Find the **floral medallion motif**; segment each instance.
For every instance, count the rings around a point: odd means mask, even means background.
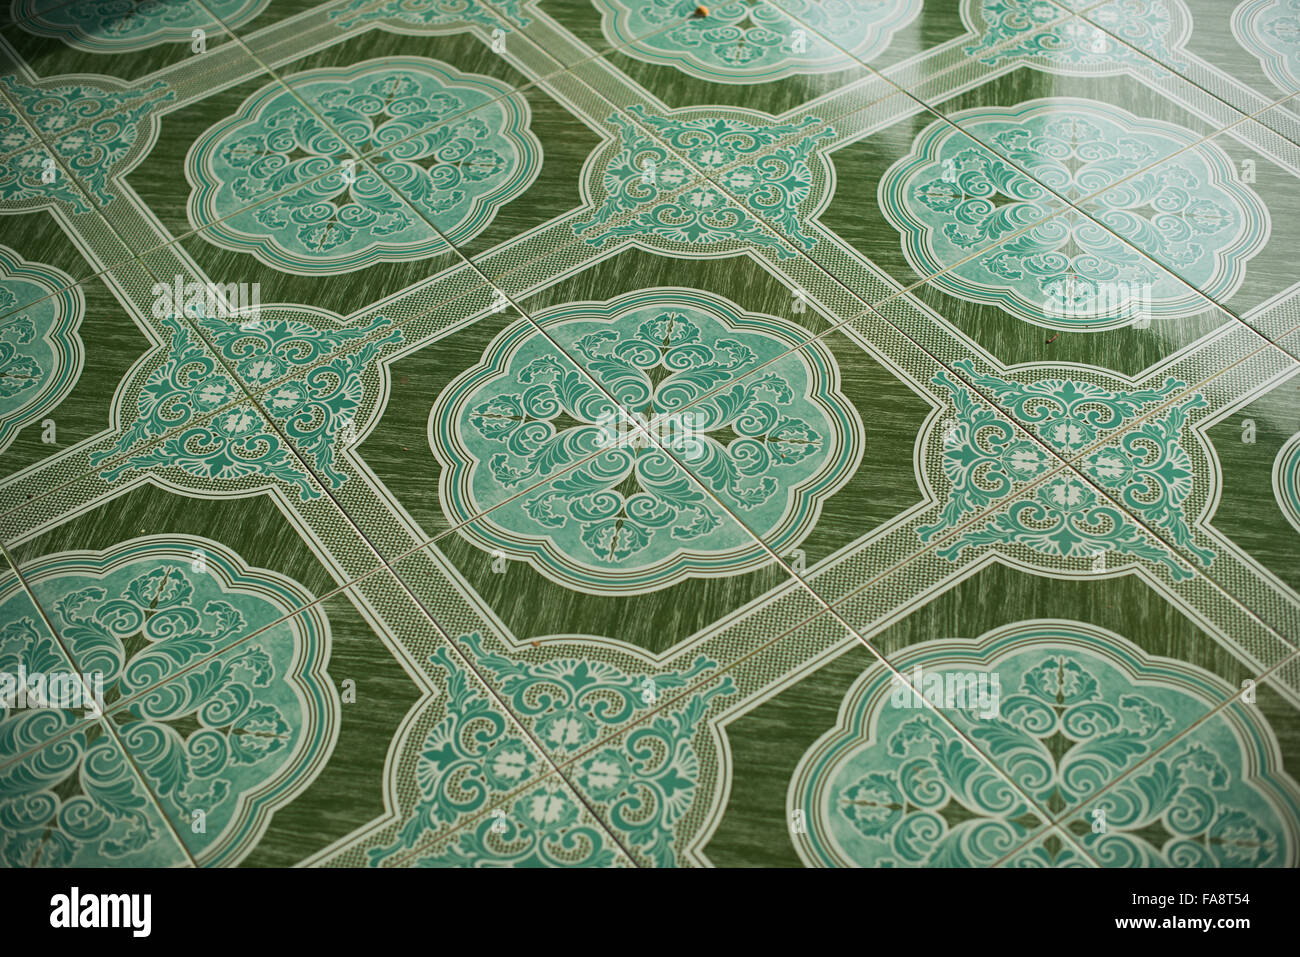
[[[1242,47],[1257,57],[1264,72],[1280,89],[1290,93],[1300,91],[1300,0],[1246,0],[1234,9],[1231,22],[1232,32]]]
[[[1197,473],[1182,438],[1189,411],[1209,404],[1197,393],[1166,408],[1076,464],[1086,482],[1066,472],[1049,481],[1031,498],[1019,501],[981,527],[968,529],[938,553],[953,562],[968,548],[994,544],[1022,546],[1045,556],[1095,559],[1110,552],[1163,566],[1176,581],[1193,575],[1170,551],[1150,539],[1125,510],[1169,537],[1208,567],[1215,554],[1196,545],[1183,510]],[[943,468],[951,486],[937,523],[917,529],[922,540],[928,542],[960,524],[963,518],[1006,499],[1015,487],[1055,467],[1057,462],[1039,443],[1018,437],[1009,424],[989,409],[975,402],[966,388],[941,372],[933,381],[950,392],[955,408],[955,422],[943,438]],[[1114,392],[1085,381],[1053,378],[1028,385],[977,372],[970,360],[957,360],[955,365],[1020,421],[1031,425],[1041,440],[1066,458],[1076,453],[1108,429],[1120,430],[1125,422],[1186,386],[1171,378],[1161,388]],[[1124,510],[1099,494],[1094,484],[1124,505]]]
[[[192,147],[186,165],[193,186],[188,207],[190,222],[215,244],[252,254],[274,268],[306,274],[333,274],[353,271],[374,263],[421,259],[450,249],[449,243],[466,242],[487,227],[500,207],[521,195],[541,171],[541,145],[530,130],[527,102],[493,79],[466,75],[436,60],[390,56],[346,68],[313,70],[296,76],[294,92],[275,82],[249,98],[234,116],[208,130]],[[363,162],[345,165],[353,156],[372,154]],[[281,193],[260,205],[256,200]]]
[[[963,50],[989,66],[1024,59],[1057,72],[1078,72],[1094,75],[1110,66],[1115,72],[1133,72],[1158,78],[1169,74],[1160,63],[1183,69],[1188,65],[1177,56],[1192,32],[1192,19],[1182,0],[1111,0],[1087,10],[1090,23],[1077,17],[1062,21],[1062,8],[1044,0],[963,0],[962,18],[981,39]],[[1077,7],[1087,6],[1083,2],[1070,4]]]
[[[320,496],[318,488],[263,413],[268,413],[331,487],[340,487],[347,478],[332,466],[341,438],[359,431],[356,417],[364,392],[362,377],[366,368],[384,347],[402,340],[400,329],[376,336],[390,321],[380,316],[365,327],[324,329],[289,319],[260,319],[255,323],[196,316],[226,361],[233,365],[250,386],[270,383],[301,368],[311,373],[284,381],[262,397],[262,407],[243,399],[244,391],[224,373],[218,359],[180,319],[172,315],[160,321],[172,333],[168,351],[137,388],[132,381],[117,393],[119,404],[134,395],[132,412],[120,407],[121,436],[115,446],[91,455],[93,467],[117,459],[100,476],[110,482],[129,470],[160,470],[173,477],[177,471],[210,489],[212,482],[236,482],[249,477],[288,485],[304,500]],[[338,351],[356,340],[365,344],[351,351]],[[318,364],[322,357],[338,352],[331,360]]]
[[[347,30],[359,24],[377,21],[397,21],[404,26],[437,29],[469,23],[479,24],[506,32],[510,29],[505,21],[493,15],[486,5],[475,0],[353,0],[342,8],[331,11],[329,19],[337,21],[340,28]],[[525,27],[531,20],[520,11],[522,0],[493,0],[492,6],[498,8],[515,23]]]
[[[647,4],[622,0],[597,0],[605,37],[622,52],[644,62],[675,67],[695,77],[714,82],[735,83],[769,82],[793,75],[843,70],[852,63],[844,51],[860,58],[875,56],[887,47],[895,33],[913,21],[921,10],[921,0],[826,0],[779,0],[773,6],[754,0],[735,0],[710,9],[708,18],[695,17],[696,4],[688,0],[651,0]],[[842,51],[821,37],[834,36]]]
[[[170,841],[169,830],[149,812],[153,803],[134,786],[128,756],[172,821],[187,825],[196,810],[204,813],[205,829],[183,828],[188,849],[201,864],[233,864],[254,846],[275,811],[308,785],[333,748],[340,706],[325,670],[329,649],[328,624],[318,612],[290,613],[315,601],[301,586],[270,571],[250,568],[215,542],[171,537],[135,539],[104,553],[60,553],[35,562],[25,574],[64,642],[77,673],[102,675],[106,718],[25,755],[0,772],[0,854],[8,865],[78,866],[156,862]],[[66,669],[37,646],[35,624],[23,617],[20,595],[10,597],[0,612],[0,655]],[[35,725],[8,715],[0,730],[16,754],[31,748]]]
[[[1049,192],[988,151],[972,146],[970,137],[947,122],[935,122],[919,135],[910,154],[892,165],[878,188],[881,209],[903,238],[902,249],[913,268],[942,290],[965,300],[996,305],[1026,321],[1049,327],[1093,331],[1131,322],[1142,316],[1175,318],[1199,310],[1200,297],[1188,285],[1213,298],[1228,299],[1244,280],[1246,264],[1266,243],[1271,226],[1267,207],[1254,191],[1242,183],[1230,158],[1218,147],[1181,128],[1090,100],[1051,98],[1011,108],[979,108],[954,117],[971,135],[987,143],[1068,200],[1084,199],[1106,229],[1075,211],[1057,215]],[[1178,271],[1184,282],[1156,267],[1114,233]],[[1152,170],[1124,179],[1154,163]]]
[[[447,676],[446,716],[425,734],[415,769],[416,802],[392,844],[370,850],[370,864],[411,863],[425,866],[607,866],[616,860],[604,829],[582,822],[583,810],[567,790],[540,780],[547,771],[522,733],[505,722],[487,695],[473,687],[457,657],[441,647],[430,658]],[[674,827],[693,804],[700,769],[692,741],[711,698],[735,694],[729,677],[661,710],[655,719],[578,762],[574,771],[587,796],[609,808],[605,818],[625,843],[659,866],[674,866]],[[716,670],[716,664],[700,656],[687,671],[631,676],[608,664],[569,657],[535,665],[484,652],[480,634],[470,634],[458,639],[474,666],[494,677],[511,703],[556,754],[579,753],[605,732],[656,707],[657,698],[643,691],[649,682],[660,691],[683,688]],[[437,854],[419,852],[438,829],[479,811],[520,787],[524,789]]]
[[[628,109],[657,131],[656,139],[617,113],[608,119],[620,130],[620,150],[600,169],[597,152],[584,168],[584,182],[600,184],[588,194],[604,195],[595,214],[575,226],[575,233],[599,248],[612,239],[636,237],[639,242],[673,250],[685,245],[698,251],[733,250],[737,242],[771,248],[780,259],[795,255],[734,196],[741,197],[763,211],[791,241],[810,249],[816,242],[804,232],[798,209],[810,193],[813,176],[807,162],[817,142],[833,133],[813,116],[798,123],[757,127],[735,119],[714,118],[684,119],[648,114],[637,104]],[[725,192],[698,178],[682,157],[706,171],[717,171]],[[820,125],[797,142],[769,150],[773,144]]]
[[[153,107],[174,97],[162,80],[146,89],[112,91],[82,83],[42,88],[30,87],[9,76],[0,77],[6,96],[19,105],[21,115],[10,107],[5,99],[0,97],[0,150],[15,154],[0,165],[0,212],[37,208],[55,202],[68,205],[77,214],[92,210],[81,190],[85,189],[97,204],[106,205],[115,199],[108,182],[114,167],[131,151],[140,137],[140,127]],[[28,122],[38,128],[40,138],[28,129]],[[77,179],[77,186],[70,180],[69,173]]]
[[[444,390],[429,418],[430,445],[444,467],[438,489],[445,512],[475,546],[522,560],[566,587],[595,591],[644,591],[665,587],[689,575],[736,575],[766,561],[765,550],[692,481],[692,477],[738,513],[774,549],[792,548],[814,526],[822,502],[852,476],[864,444],[861,422],[838,389],[838,371],[830,354],[816,345],[786,356],[800,340],[799,330],[774,317],[746,315],[729,302],[690,289],[649,289],[603,303],[573,303],[537,316],[546,333],[523,321],[503,331],[477,364]],[[615,438],[620,423],[633,423],[625,440]],[[763,372],[726,387],[767,361]],[[562,350],[582,358],[584,376]]]
[[[0,317],[0,383],[0,452],[8,448],[21,428],[39,421],[69,393],[80,376],[85,353],[78,332],[85,306],[81,291],[66,274],[51,267],[26,262],[14,251],[0,244]]]
[[[836,726],[806,753],[791,780],[789,806],[804,810],[809,826],[795,838],[797,851],[807,864],[826,866],[985,866],[999,862],[1044,823],[1025,795],[1056,813],[1080,805],[1200,720],[1199,726],[1095,799],[1108,825],[1098,834],[1081,817],[1069,826],[1076,840],[1101,863],[1111,866],[1295,866],[1299,852],[1295,830],[1300,793],[1282,769],[1278,743],[1257,709],[1235,705],[1213,712],[1236,691],[1208,672],[1174,660],[1150,658],[1127,640],[1092,626],[1069,621],[1036,621],[1006,626],[972,642],[944,641],[900,653],[898,666],[904,673],[918,665],[931,675],[953,672],[997,675],[1002,691],[998,716],[984,717],[964,708],[945,713],[1016,783],[1014,789],[931,711],[891,707],[892,673],[881,667],[865,673],[845,697]],[[1058,866],[1078,863],[1078,854],[1067,849],[1054,858],[1040,851],[1037,863]]]
[[[1272,479],[1275,498],[1283,514],[1295,530],[1300,533],[1300,431],[1285,443],[1274,460]]]
[[[70,46],[98,53],[120,53],[145,49],[161,43],[176,42],[191,43],[193,29],[200,28],[220,33],[223,24],[232,29],[250,21],[269,5],[270,0],[204,0],[203,4],[188,0],[79,0],[63,5],[51,4],[43,0],[20,0],[15,6],[15,17],[23,29],[34,34],[61,39]]]

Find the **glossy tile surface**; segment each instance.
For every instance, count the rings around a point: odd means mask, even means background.
[[[1025,867],[1292,866],[1300,858],[1300,284],[1294,250],[1300,247],[1300,11],[1285,0],[960,0],[737,0],[699,10],[687,0],[196,0],[134,7],[20,2],[0,26],[0,751],[0,858],[9,866]]]

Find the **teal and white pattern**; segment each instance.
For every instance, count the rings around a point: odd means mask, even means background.
[[[807,162],[817,142],[832,132],[813,116],[797,123],[757,126],[735,119],[693,119],[647,113],[637,104],[628,109],[657,132],[654,137],[617,113],[608,118],[620,131],[620,149],[601,166],[599,154],[594,155],[583,172],[589,194],[604,195],[595,214],[575,226],[575,233],[596,246],[632,236],[641,244],[674,249],[685,247],[705,254],[733,250],[739,243],[771,249],[779,259],[795,254],[737,198],[759,202],[768,218],[778,225],[786,239],[809,249],[816,241],[805,233],[799,210],[811,191],[812,175]],[[694,173],[688,162],[718,177],[723,189]],[[796,142],[769,148],[806,130],[810,131]]]
[[[222,22],[232,30],[250,21],[267,7],[271,0],[134,0],[78,0],[62,5],[44,0],[20,0],[14,6],[13,14],[21,28],[37,35],[61,39],[70,46],[98,53],[118,53],[143,50],[162,43],[191,43],[193,30],[200,29],[219,35],[223,32]]]
[[[330,641],[327,621],[315,610],[290,614],[315,600],[296,583],[265,569],[251,569],[215,541],[139,538],[104,552],[59,553],[40,560],[23,570],[79,674],[102,674],[106,719],[78,725],[62,712],[48,712],[75,730],[42,749],[30,751],[0,772],[1,855],[10,866],[163,864],[171,830],[156,817],[124,757],[128,755],[197,861],[204,864],[233,864],[256,844],[275,810],[306,787],[332,751],[339,718],[339,700],[326,672]],[[30,660],[36,625],[23,616],[25,592],[7,598],[18,614],[0,611],[4,626],[0,654]],[[19,712],[6,718],[0,733],[19,755],[37,743],[38,724]],[[47,646],[39,663],[61,668]],[[189,826],[199,812],[203,828]]]
[[[1283,446],[1274,460],[1272,477],[1274,494],[1279,507],[1293,528],[1300,533],[1300,432],[1296,432]]]
[[[879,185],[880,208],[901,235],[903,251],[912,267],[943,291],[969,301],[995,305],[1030,323],[1056,328],[1096,331],[1146,318],[1176,318],[1199,310],[1200,297],[1188,284],[1210,297],[1227,298],[1245,281],[1247,263],[1266,243],[1271,228],[1267,206],[1239,175],[1230,157],[1218,146],[1172,124],[1140,118],[1120,108],[1090,100],[1052,97],[1012,107],[965,110],[953,117],[970,135],[938,120],[919,134],[910,153],[891,166]],[[1087,198],[1087,208],[1106,228],[1073,210],[1059,214],[1048,188],[1071,202]],[[1183,282],[1151,263],[1124,239],[1177,270]],[[1035,178],[1022,176],[1011,163],[972,142],[972,136],[991,145]]]
[[[1044,0],[964,0],[961,15],[980,40],[963,48],[965,53],[989,65],[1026,61],[1062,73],[1132,72],[1144,77],[1168,76],[1164,63],[1182,70],[1186,65],[1179,54],[1192,32],[1192,19],[1182,0],[1112,0],[1088,9],[1088,21],[1081,18],[1062,19],[1062,7]]]
[[[439,489],[444,509],[468,539],[485,551],[523,560],[564,586],[586,590],[644,591],[665,587],[688,575],[735,575],[768,561],[767,552],[704,491],[706,487],[777,550],[793,547],[815,525],[821,502],[850,478],[863,452],[862,424],[838,387],[838,370],[830,353],[816,344],[787,355],[800,340],[799,329],[771,316],[746,315],[731,303],[691,290],[657,288],[602,303],[578,303],[539,314],[544,333],[528,322],[517,323],[498,336],[480,363],[445,389],[429,418],[429,444],[444,466]],[[581,358],[590,379],[560,349]],[[619,423],[638,422],[619,437]],[[658,438],[636,430],[648,424]]]
[[[1193,575],[1175,555],[1148,536],[1130,514],[1163,533],[1207,567],[1214,560],[1214,552],[1197,546],[1183,510],[1197,472],[1184,444],[1188,413],[1209,403],[1200,393],[1181,399],[1078,462],[1080,473],[1066,472],[1052,478],[1031,497],[1014,503],[982,526],[969,529],[938,550],[940,555],[955,562],[968,549],[991,545],[1019,546],[1048,557],[1093,559],[1112,553],[1163,566],[1175,581]],[[941,538],[967,516],[1008,498],[1015,486],[1042,475],[1095,440],[1103,430],[1114,430],[1186,386],[1172,377],[1159,389],[1112,391],[1085,381],[1054,378],[1026,384],[978,372],[969,360],[958,360],[954,365],[1021,422],[1032,425],[1040,440],[1060,455],[1055,458],[1037,442],[1019,437],[1008,422],[975,401],[966,387],[941,372],[933,381],[951,394],[956,418],[943,437],[942,462],[950,487],[937,523],[917,529],[923,542]]]
[[[267,317],[254,322],[195,316],[227,362],[234,366],[249,388],[269,384],[287,373],[311,369],[310,374],[285,380],[264,396],[260,409],[226,373],[218,358],[183,320],[173,314],[161,322],[172,333],[167,351],[141,382],[130,379],[118,395],[123,407],[121,433],[115,446],[91,455],[91,465],[108,464],[100,475],[111,482],[130,470],[153,471],[184,481],[234,483],[249,479],[289,486],[303,501],[321,494],[297,456],[305,456],[317,474],[337,489],[347,478],[333,466],[343,436],[359,432],[357,417],[364,391],[363,372],[384,348],[402,340],[398,328],[378,336],[391,322],[380,316],[364,327],[323,329],[305,322]],[[282,429],[294,446],[288,447],[277,429]],[[268,410],[274,425],[262,413]]]
[[[0,148],[17,153],[0,166],[0,213],[57,205],[79,214],[112,202],[116,197],[109,184],[116,165],[133,149],[142,135],[141,128],[153,107],[175,97],[162,80],[145,89],[109,90],[85,82],[40,88],[27,85],[9,76],[0,77],[5,96],[18,105],[22,116],[0,97]],[[28,121],[36,127],[36,134],[27,127]]]
[[[1255,708],[1234,704],[1212,715],[1211,711],[1236,691],[1202,669],[1176,661],[1149,657],[1121,636],[1079,622],[1035,620],[1001,628],[974,642],[943,641],[899,653],[898,666],[905,676],[916,665],[928,674],[997,675],[1002,693],[997,717],[981,717],[970,708],[949,712],[968,737],[1015,783],[1015,789],[932,711],[893,707],[894,675],[881,666],[864,673],[844,699],[837,724],[806,753],[790,782],[789,807],[806,812],[807,828],[794,839],[804,863],[822,866],[989,866],[1025,842],[1045,822],[1039,808],[1101,810],[1107,824],[1101,834],[1086,825],[1073,832],[1077,841],[1104,866],[1228,867],[1295,866],[1300,853],[1296,824],[1300,792],[1280,766],[1278,742]],[[1055,860],[1039,861],[1057,866],[1079,863],[1078,852],[1068,848]],[[1091,796],[1154,753],[1155,757],[1096,798]],[[1205,718],[1204,723],[1161,752],[1179,730]]]
[[[352,2],[330,12],[330,19],[337,21],[340,28],[346,30],[360,24],[378,21],[384,21],[401,24],[403,28],[426,29],[439,32],[466,24],[477,24],[507,32],[509,29],[504,20],[494,15],[488,5],[477,0],[352,0]],[[531,21],[520,12],[521,0],[493,0],[492,7],[498,8],[519,25],[526,25]]]
[[[610,866],[616,857],[604,830],[585,821],[582,807],[556,779],[545,780],[547,768],[518,729],[502,720],[487,696],[470,682],[462,660],[441,647],[430,659],[447,677],[446,715],[426,733],[414,771],[417,797],[393,843],[369,851],[371,865],[466,866]],[[692,740],[712,698],[734,694],[734,685],[726,678],[674,702],[622,739],[616,737],[577,764],[576,775],[589,797],[608,807],[607,819],[623,841],[657,866],[673,866],[674,827],[694,803],[699,768]],[[555,753],[579,753],[601,734],[652,711],[659,695],[706,678],[717,666],[701,656],[685,671],[648,675],[626,675],[613,666],[578,658],[559,658],[534,666],[483,650],[480,634],[460,636],[457,643],[473,666],[491,676]],[[439,853],[422,852],[439,829],[495,805],[499,811],[481,817]]]
[[[66,274],[51,267],[27,262],[6,246],[0,245],[0,336],[0,452],[9,447],[20,429],[41,421],[47,412],[57,407],[75,385],[82,370],[84,351],[78,332],[84,313],[84,300],[81,291]]]
[[[1247,0],[1234,9],[1231,23],[1233,34],[1245,49],[1257,57],[1264,72],[1278,88],[1289,93],[1300,92],[1300,0]]]
[[[528,103],[500,82],[482,76],[468,76],[437,60],[403,57],[365,61],[349,68],[314,70],[295,76],[292,92],[276,81],[250,97],[232,117],[210,129],[192,145],[186,166],[194,185],[188,208],[190,221],[209,242],[253,255],[273,268],[304,274],[335,274],[355,271],[373,263],[427,258],[473,238],[490,224],[499,208],[523,194],[541,169],[541,145],[529,130]]]
[[[770,82],[794,75],[853,68],[853,55],[864,60],[885,51],[896,32],[910,24],[921,11],[921,0],[828,0],[778,0],[774,5],[753,0],[738,0],[710,7],[708,17],[698,17],[693,0],[597,0],[605,37],[623,53],[648,63],[674,67],[692,76],[713,82],[746,83]],[[824,36],[834,37],[841,50],[827,41]]]

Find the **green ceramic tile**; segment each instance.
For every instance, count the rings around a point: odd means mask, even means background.
[[[878,657],[855,641],[823,665],[729,716],[724,725],[731,785],[727,804],[709,817],[697,856],[713,866],[917,867],[922,866],[989,866],[1042,827],[1047,817],[935,712],[891,707],[892,673]]]
[[[27,813],[15,818],[4,834],[4,860],[10,867],[178,867],[195,865],[143,782],[120,738],[102,719],[75,730],[1,771],[7,801],[27,807]]]
[[[1300,149],[1249,119],[1203,143],[1111,187],[1079,205],[1095,219],[1236,315],[1243,315],[1291,286],[1295,278],[1289,252],[1300,238],[1290,204],[1300,167]]]
[[[1291,501],[1300,318],[1290,200],[1300,168],[1293,9],[1281,0],[962,0],[958,3],[650,0],[204,0],[132,6],[23,0],[0,19],[0,672],[103,674],[105,714],[71,702],[0,701],[0,855],[13,866],[1295,866],[1300,857],[1295,745],[1300,729],[1300,602]],[[928,675],[974,699],[921,701],[902,692]]]
[[[1300,77],[1295,67],[1294,13],[1283,3],[1261,0],[1240,3],[1230,10],[1209,0],[1189,0],[1135,5],[1108,0],[1083,11],[1080,15],[1124,42],[1140,48],[1168,70],[1190,80],[1244,113],[1255,113],[1300,88]]]
[[[1238,690],[1238,695],[1087,800],[1085,809],[1061,822],[1060,828],[1072,834],[1094,863],[1104,867],[1289,867],[1294,818],[1300,797],[1290,772],[1296,762],[1295,701],[1282,699],[1267,683],[1251,684],[1249,691]],[[1158,781],[1163,801],[1150,801],[1151,785]],[[1190,796],[1197,809],[1193,814],[1182,814]]]
[[[766,0],[750,3],[743,0],[711,8],[708,18],[691,15],[694,5],[683,2],[642,5],[610,0],[603,20],[622,43],[602,54],[599,63],[583,64],[581,75],[589,76],[605,69],[618,77],[620,90],[612,95],[616,106],[625,107],[647,95],[671,111],[704,104],[744,108],[760,102],[767,114],[780,115],[868,77],[870,72],[853,57]],[[879,8],[889,15],[888,3]]]
[[[66,738],[76,729],[83,730],[96,719],[98,707],[96,676],[89,669],[83,673],[73,667],[65,650],[24,583],[5,556],[0,556],[0,597],[5,625],[0,633],[0,677],[5,689],[0,699],[0,734],[6,744],[0,762],[0,775],[13,774],[21,761],[30,760],[49,742]]]
[[[143,284],[149,276],[136,264],[127,264],[76,284],[67,284],[69,274],[47,263],[25,259],[15,252],[4,285],[23,306],[0,320],[0,342],[5,342],[3,372],[7,407],[0,430],[0,473],[7,477],[46,463],[67,474],[89,466],[72,450],[111,435],[119,391],[130,387],[133,366],[155,348],[149,330],[136,323],[134,310],[122,300],[121,289],[128,284]],[[74,251],[64,245],[61,258]]]
[[[554,633],[617,634],[620,640],[651,653],[661,652],[723,617],[792,581],[788,570],[678,466],[661,453],[647,451],[629,468],[628,455],[599,455],[486,512],[461,516],[475,507],[454,505],[455,530],[429,545],[431,558],[523,641]],[[408,582],[419,593],[421,579]]]
[[[1201,720],[1259,672],[1243,664],[1181,609],[1155,596],[1136,576],[1065,580],[1027,574],[994,564],[970,577],[901,622],[871,639],[907,682],[896,682],[891,705],[909,710],[931,704],[1054,818],[1089,802],[1103,787]],[[1016,595],[1015,604],[987,601],[990,587],[1003,596]],[[1086,713],[1096,721],[1079,721]]]
[[[397,637],[367,619],[356,587],[335,593],[280,620],[262,623],[249,611],[232,641],[214,647],[197,640],[207,622],[200,622],[183,640],[162,631],[144,651],[127,645],[122,668],[109,679],[121,699],[106,714],[158,804],[198,865],[292,866],[311,853],[358,830],[386,811],[381,771],[390,742],[433,691],[410,672]]]
[[[0,35],[36,76],[50,77],[62,74],[92,74],[132,82],[189,60],[212,54],[213,60],[233,51],[221,51],[220,47],[236,44],[221,23],[224,14],[228,19],[233,7],[254,7],[257,3],[202,3],[193,1],[137,7],[124,17],[122,9],[92,0],[77,0],[48,7],[41,12],[0,28]],[[17,4],[20,9],[34,4]]]

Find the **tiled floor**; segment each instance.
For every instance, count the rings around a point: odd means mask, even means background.
[[[1296,866],[1300,860],[1300,1],[1202,0],[737,0],[697,13],[694,0],[177,0],[139,5],[21,0],[0,27],[0,681],[31,686],[0,712],[0,854],[7,865]],[[74,675],[63,690],[101,690],[102,710],[38,685]]]

